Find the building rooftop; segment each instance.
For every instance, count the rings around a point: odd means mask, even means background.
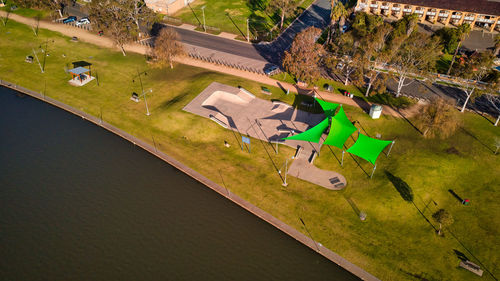
[[[384,0],[388,2],[429,7],[440,9],[444,9],[462,11],[482,14],[489,15],[493,15],[500,16],[500,0]]]

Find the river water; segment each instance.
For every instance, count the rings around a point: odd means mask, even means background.
[[[0,87],[0,280],[321,280],[360,280],[333,263],[169,165],[130,143],[76,116],[32,98],[19,96],[12,90]]]

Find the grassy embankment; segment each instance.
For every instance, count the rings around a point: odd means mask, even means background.
[[[150,69],[143,56],[130,54],[125,58],[118,52],[79,42],[71,42],[69,38],[42,29],[36,38],[29,27],[9,21],[6,27],[0,25],[0,78],[14,82],[36,91],[44,91],[46,83],[46,95],[97,116],[101,113],[104,120],[152,144],[152,135],[160,149],[222,185],[221,174],[227,188],[306,234],[298,218],[303,219],[313,237],[324,245],[383,280],[493,280],[487,272],[480,278],[471,273],[457,267],[459,262],[455,250],[463,253],[475,263],[480,263],[498,277],[500,214],[498,191],[500,170],[498,156],[493,155],[494,139],[500,137],[499,130],[482,117],[468,113],[463,114],[464,126],[456,134],[445,140],[425,140],[406,120],[385,116],[378,120],[371,120],[361,109],[345,106],[346,111],[351,120],[358,120],[370,136],[381,134],[383,139],[397,139],[389,159],[384,154],[379,157],[374,177],[370,180],[367,175],[371,170],[371,165],[362,160],[346,155],[343,168],[337,160],[341,155],[340,149],[324,147],[315,163],[322,168],[338,171],[346,177],[348,185],[344,191],[330,191],[292,177],[288,178],[289,186],[284,188],[274,166],[281,166],[294,152],[291,148],[281,147],[279,155],[275,154],[271,145],[252,139],[252,154],[240,150],[241,137],[211,121],[182,111],[183,107],[213,81],[236,86],[240,84],[261,98],[282,100],[293,104],[293,95],[286,96],[279,89],[269,87],[273,94],[269,96],[260,94],[260,84],[238,78],[180,64],[173,69]],[[63,69],[72,62],[80,60],[91,61],[93,74],[99,76],[99,86],[95,81],[83,87],[72,87],[66,82],[71,78]],[[444,208],[454,216],[455,222],[445,233],[445,237],[438,237],[424,216],[432,222],[431,214],[439,208]],[[143,77],[144,89],[153,88],[153,93],[147,98],[152,116],[146,116],[144,104],[130,101],[131,92],[141,92],[138,78],[133,82],[136,71],[147,71],[148,75]],[[40,73],[39,65],[23,62],[26,56],[48,39],[50,40],[45,74]],[[395,185],[389,180],[386,171],[406,182],[415,194],[413,204],[403,200],[399,192],[403,187],[394,179]],[[471,201],[471,206],[463,206],[449,193],[448,188]],[[362,223],[358,217],[357,211],[367,212],[367,220]],[[231,144],[230,148],[224,147],[224,139]]]
[[[226,0],[222,1],[218,0],[204,0],[200,1],[196,1],[178,11],[174,16],[180,18],[184,22],[190,23],[194,25],[203,25],[203,15],[201,7],[205,6],[205,21],[207,26],[215,27],[223,31],[239,35],[242,37],[246,36],[247,28],[246,22],[249,18],[249,26],[252,33],[258,32],[262,34],[266,33],[274,26],[279,23],[280,19],[278,16],[264,10],[266,1]],[[297,16],[315,0],[303,0],[296,11]],[[284,27],[292,22],[295,17],[291,17],[285,20]]]

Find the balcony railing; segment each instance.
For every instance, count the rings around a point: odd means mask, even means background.
[[[424,12],[424,10],[415,10],[415,12],[413,13],[419,14],[423,14]]]
[[[436,15],[436,12],[427,12],[427,14],[425,15],[432,16]]]
[[[452,15],[451,18],[455,19],[459,19],[463,16],[461,15]]]
[[[401,9],[398,7],[392,7],[392,10],[394,11],[398,11]]]
[[[413,11],[411,10],[413,9],[403,9],[404,12],[408,12],[408,13]]]
[[[440,12],[439,17],[447,17],[450,15],[446,13],[441,13]]]
[[[464,20],[473,21],[474,19],[474,17],[465,17]]]
[[[378,8],[378,4],[370,4],[370,7],[373,8]]]

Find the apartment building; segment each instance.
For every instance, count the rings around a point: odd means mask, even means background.
[[[491,32],[496,31],[500,31],[500,0],[384,0],[358,0],[355,10],[380,15],[389,20],[395,20],[399,19],[405,15],[416,14],[420,17],[420,23],[435,24],[446,26],[457,26],[466,23],[470,24],[474,29],[480,29]]]
[[[174,13],[190,3],[191,3],[195,0],[145,0],[146,5],[155,12],[170,15]]]

